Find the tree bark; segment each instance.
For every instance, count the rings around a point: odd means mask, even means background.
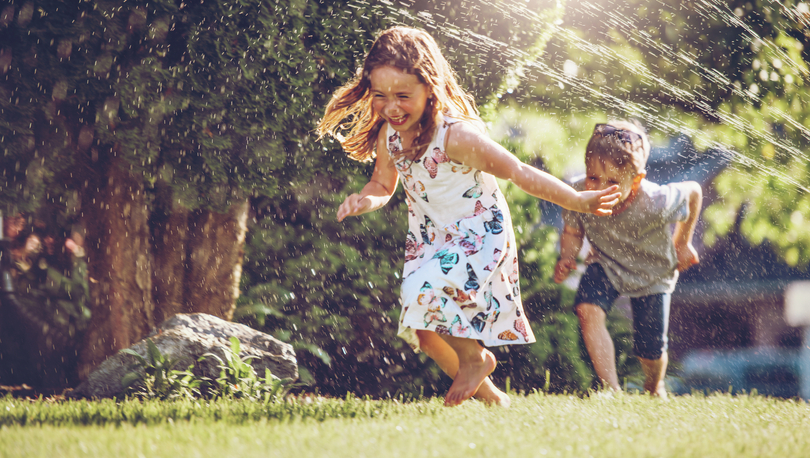
[[[155,312],[155,321],[159,324],[178,313],[188,312],[185,306],[184,289],[186,275],[189,210],[171,197],[171,192],[167,185],[159,184],[162,190],[158,192],[158,197],[152,219],[155,267],[153,273]]]
[[[248,202],[245,200],[233,205],[227,213],[218,213],[206,210],[197,210],[190,215],[188,230],[188,260],[184,287],[186,311],[190,313],[207,313],[228,320],[232,319],[239,293],[239,284],[244,256],[244,246],[247,227]]]
[[[90,371],[110,355],[139,341],[160,323],[178,313],[206,313],[228,320],[232,319],[238,294],[244,251],[248,205],[247,200],[236,203],[226,214],[205,210],[191,211],[171,198],[169,187],[158,189],[153,207],[147,203],[143,178],[131,175],[122,161],[116,160],[105,166],[95,162],[92,167],[100,173],[89,183],[82,201],[87,230],[88,273],[90,278],[90,305],[92,316],[80,357],[79,378],[85,380]]]
[[[86,246],[88,257],[89,295],[89,305],[92,315],[79,363],[79,377],[84,380],[91,370],[99,364],[108,356],[139,341],[155,326],[153,305],[148,216],[143,179],[132,174],[124,161],[113,157],[109,162],[105,161],[94,164],[97,174],[88,186],[83,197],[83,207],[87,229]]]
[[[226,214],[201,209],[192,212],[171,197],[171,192],[166,185],[159,191],[152,219],[155,267],[153,276],[156,323],[160,323],[177,313],[206,313],[228,320],[232,319],[239,293],[238,289],[244,253],[248,204],[246,200],[233,205]]]

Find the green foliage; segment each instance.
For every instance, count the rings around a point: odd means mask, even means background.
[[[130,348],[121,350],[121,352],[135,357],[136,361],[132,370],[122,378],[121,383],[128,393],[143,399],[168,400],[184,399],[189,400],[204,397],[246,399],[268,403],[280,401],[294,385],[292,379],[279,379],[267,368],[263,378],[258,377],[250,361],[258,357],[248,355],[240,357],[241,347],[237,337],[230,337],[230,347],[224,353],[224,360],[214,353],[207,353],[200,357],[198,362],[210,357],[217,361],[220,372],[218,377],[212,381],[205,377],[199,377],[192,372],[194,365],[190,364],[185,371],[174,370],[180,360],[169,358],[160,351],[151,339],[146,339],[147,347],[147,358]]]
[[[6,172],[0,185],[0,206],[31,211],[47,203],[62,207],[75,191],[85,192],[87,172],[113,157],[124,157],[133,173],[142,175],[149,190],[159,181],[170,185],[175,198],[187,207],[225,209],[233,199],[252,193],[271,197],[291,183],[306,182],[323,152],[310,135],[318,118],[312,108],[324,106],[336,84],[349,78],[375,30],[383,27],[389,7],[385,4],[366,4],[353,9],[334,1],[307,2],[217,1],[182,3],[169,0],[123,2],[114,0],[96,2],[47,0],[8,7],[1,31],[4,81],[0,82],[0,134],[3,138],[2,169]]]
[[[344,195],[333,191],[330,178],[322,175],[318,180],[322,187],[309,189],[309,195],[291,196],[266,206],[267,213],[248,232],[242,286],[249,291],[249,298],[239,303],[252,307],[261,304],[274,312],[255,318],[246,314],[243,321],[292,344],[296,350],[301,379],[322,392],[342,396],[346,391],[377,395],[394,394],[401,384],[392,381],[396,373],[401,382],[408,383],[414,368],[422,365],[409,348],[395,337],[399,309],[397,305],[401,258],[400,240],[404,240],[406,223],[404,204],[398,195],[381,211],[338,223],[333,215]],[[358,187],[365,176],[346,179]]]
[[[225,360],[212,353],[207,353],[199,358],[200,361],[209,357],[216,359],[220,369],[220,374],[214,381],[214,386],[209,391],[214,397],[243,398],[254,400],[261,400],[265,402],[275,402],[282,399],[292,386],[293,379],[280,379],[272,374],[270,370],[266,368],[264,378],[259,378],[250,362],[257,357],[249,355],[240,356],[241,348],[238,338],[232,336],[229,340],[231,345],[224,355]]]
[[[791,0],[776,5],[768,1],[686,2],[675,4],[659,0],[634,0],[618,3],[601,0],[589,3],[568,3],[560,27],[548,45],[546,55],[527,70],[523,85],[503,99],[569,126],[555,136],[573,135],[584,140],[588,133],[573,125],[581,118],[589,119],[585,129],[608,118],[638,117],[657,138],[683,133],[692,138],[699,150],[717,146],[727,149],[734,162],[717,181],[719,195],[708,210],[706,236],[709,243],[728,233],[743,203],[747,204],[741,231],[753,244],[768,239],[788,264],[806,267],[810,261],[810,194],[806,185],[809,172],[806,151],[810,145],[807,98],[810,79],[810,36],[806,31],[806,3]],[[604,20],[604,10],[622,21]],[[539,125],[526,122],[526,130],[536,131]],[[566,166],[556,162],[548,165],[557,171]]]
[[[496,6],[487,2],[446,2],[430,0],[409,0],[408,12],[399,11],[400,16],[392,15],[395,21],[429,30],[442,48],[444,56],[449,60],[462,86],[473,94],[484,117],[488,119],[492,117],[502,96],[511,92],[520,85],[528,66],[542,55],[546,46],[563,14],[566,2],[555,0],[527,0],[520,2],[499,1]]]
[[[160,351],[151,339],[147,339],[147,357],[145,358],[131,348],[124,349],[119,352],[135,357],[136,362],[131,369],[136,369],[125,374],[121,381],[121,385],[130,393],[142,398],[163,400],[176,399],[191,399],[200,395],[199,387],[202,381],[191,372],[193,364],[183,371],[175,370],[179,360],[169,358]]]

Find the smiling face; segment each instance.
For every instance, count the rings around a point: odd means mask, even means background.
[[[427,85],[423,84],[416,75],[410,74],[392,66],[381,66],[372,70],[369,76],[371,86],[372,108],[400,134],[416,134],[418,126],[424,112],[430,94]]]
[[[586,190],[602,190],[614,185],[618,185],[620,194],[621,192],[620,203],[627,199],[634,187],[638,186],[644,176],[643,174],[636,174],[630,164],[621,167],[616,165],[609,161],[602,160],[597,157],[590,157],[586,162]]]

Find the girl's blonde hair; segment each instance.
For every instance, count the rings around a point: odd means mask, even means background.
[[[374,158],[377,138],[385,120],[372,109],[370,74],[375,69],[384,66],[392,66],[418,77],[419,81],[428,87],[429,94],[423,115],[419,122],[419,132],[411,147],[396,154],[415,157],[421,154],[429,144],[443,114],[472,121],[483,127],[473,97],[459,86],[454,73],[433,39],[426,31],[405,27],[393,27],[382,32],[375,41],[365,59],[362,72],[335,92],[316,130],[319,139],[329,135],[337,139],[351,158],[360,161],[369,161]]]
[[[646,173],[646,164],[650,154],[651,146],[645,130],[638,121],[611,120],[604,124],[597,124],[593,134],[587,145],[585,158],[586,164],[592,159],[599,159],[603,161],[608,161],[620,168],[631,167],[636,174]],[[637,135],[626,135],[629,132]],[[624,136],[621,131],[626,131]]]

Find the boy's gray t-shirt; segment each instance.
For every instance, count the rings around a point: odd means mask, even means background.
[[[680,183],[661,185],[643,179],[637,196],[626,209],[617,215],[601,216],[564,210],[563,217],[565,224],[581,231],[588,239],[596,256],[595,261],[603,267],[614,288],[621,294],[631,297],[639,297],[653,294],[670,293],[674,290],[678,277],[677,258],[670,227],[672,223],[685,220],[688,215],[688,195]],[[584,179],[572,184],[576,190],[585,190]]]

